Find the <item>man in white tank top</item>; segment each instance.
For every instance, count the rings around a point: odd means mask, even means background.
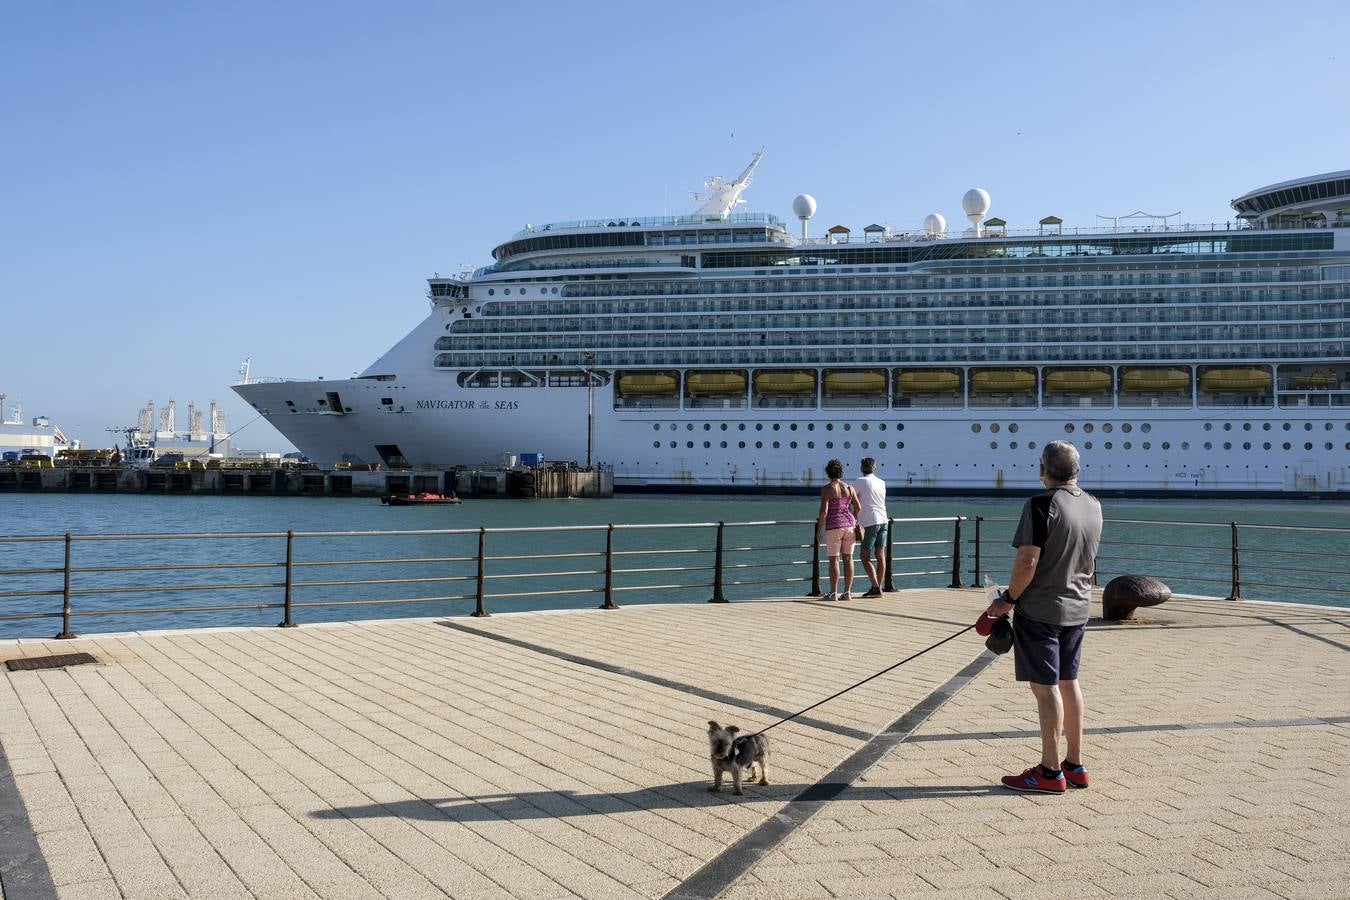
[[[861,460],[860,467],[863,474],[854,484],[861,506],[857,521],[863,530],[860,554],[862,563],[872,585],[865,598],[882,597],[885,574],[885,553],[888,517],[886,506],[886,486],[884,481],[875,475],[875,460],[869,456]]]

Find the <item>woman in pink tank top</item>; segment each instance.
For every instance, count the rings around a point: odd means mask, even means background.
[[[817,527],[825,536],[829,561],[829,591],[823,599],[845,601],[851,599],[851,587],[853,579],[853,550],[860,502],[854,487],[842,481],[845,468],[839,459],[831,459],[824,469],[831,482],[822,488]],[[841,569],[843,574],[843,592],[837,593]]]

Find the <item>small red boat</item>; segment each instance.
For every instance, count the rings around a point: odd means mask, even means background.
[[[394,506],[411,505],[456,505],[462,502],[455,494],[448,495],[432,492],[420,492],[407,494],[388,494],[381,497],[381,504]]]

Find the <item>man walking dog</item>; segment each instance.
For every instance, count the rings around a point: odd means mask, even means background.
[[[1047,490],[1026,502],[1012,542],[1017,549],[1008,588],[985,611],[993,619],[1015,610],[1013,619],[1015,679],[1029,683],[1037,705],[1042,747],[1041,762],[1019,774],[1002,777],[1002,785],[1013,790],[1057,794],[1064,793],[1067,785],[1088,788],[1089,776],[1082,757],[1083,703],[1078,678],[1080,652],[1091,599],[1091,582],[1102,529],[1102,514],[1099,502],[1076,485],[1081,463],[1076,446],[1065,441],[1052,441],[1044,447],[1040,461],[1040,477]],[[1066,739],[1066,756],[1059,757],[1059,738],[1062,730]]]

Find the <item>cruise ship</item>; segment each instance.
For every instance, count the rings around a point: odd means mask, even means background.
[[[1083,453],[1085,487],[1118,495],[1346,496],[1350,487],[1350,170],[1301,178],[1253,190],[1233,200],[1234,221],[1193,227],[1166,216],[1121,217],[1092,229],[1070,229],[1052,214],[1022,230],[990,215],[989,193],[972,188],[962,200],[969,225],[951,231],[939,213],[908,232],[873,223],[856,231],[840,224],[812,237],[813,197],[801,194],[791,205],[798,222],[739,210],[762,150],[735,180],[708,179],[692,215],[606,218],[528,226],[493,249],[494,263],[458,278],[429,278],[428,317],[357,377],[335,380],[254,379],[233,388],[321,468],[344,462],[400,467],[498,463],[506,453],[539,452],[545,459],[612,466],[616,488],[637,490],[790,491],[818,487],[827,459],[873,457],[892,490],[956,495],[1037,489],[1039,448],[1053,439],[1071,439]]]

